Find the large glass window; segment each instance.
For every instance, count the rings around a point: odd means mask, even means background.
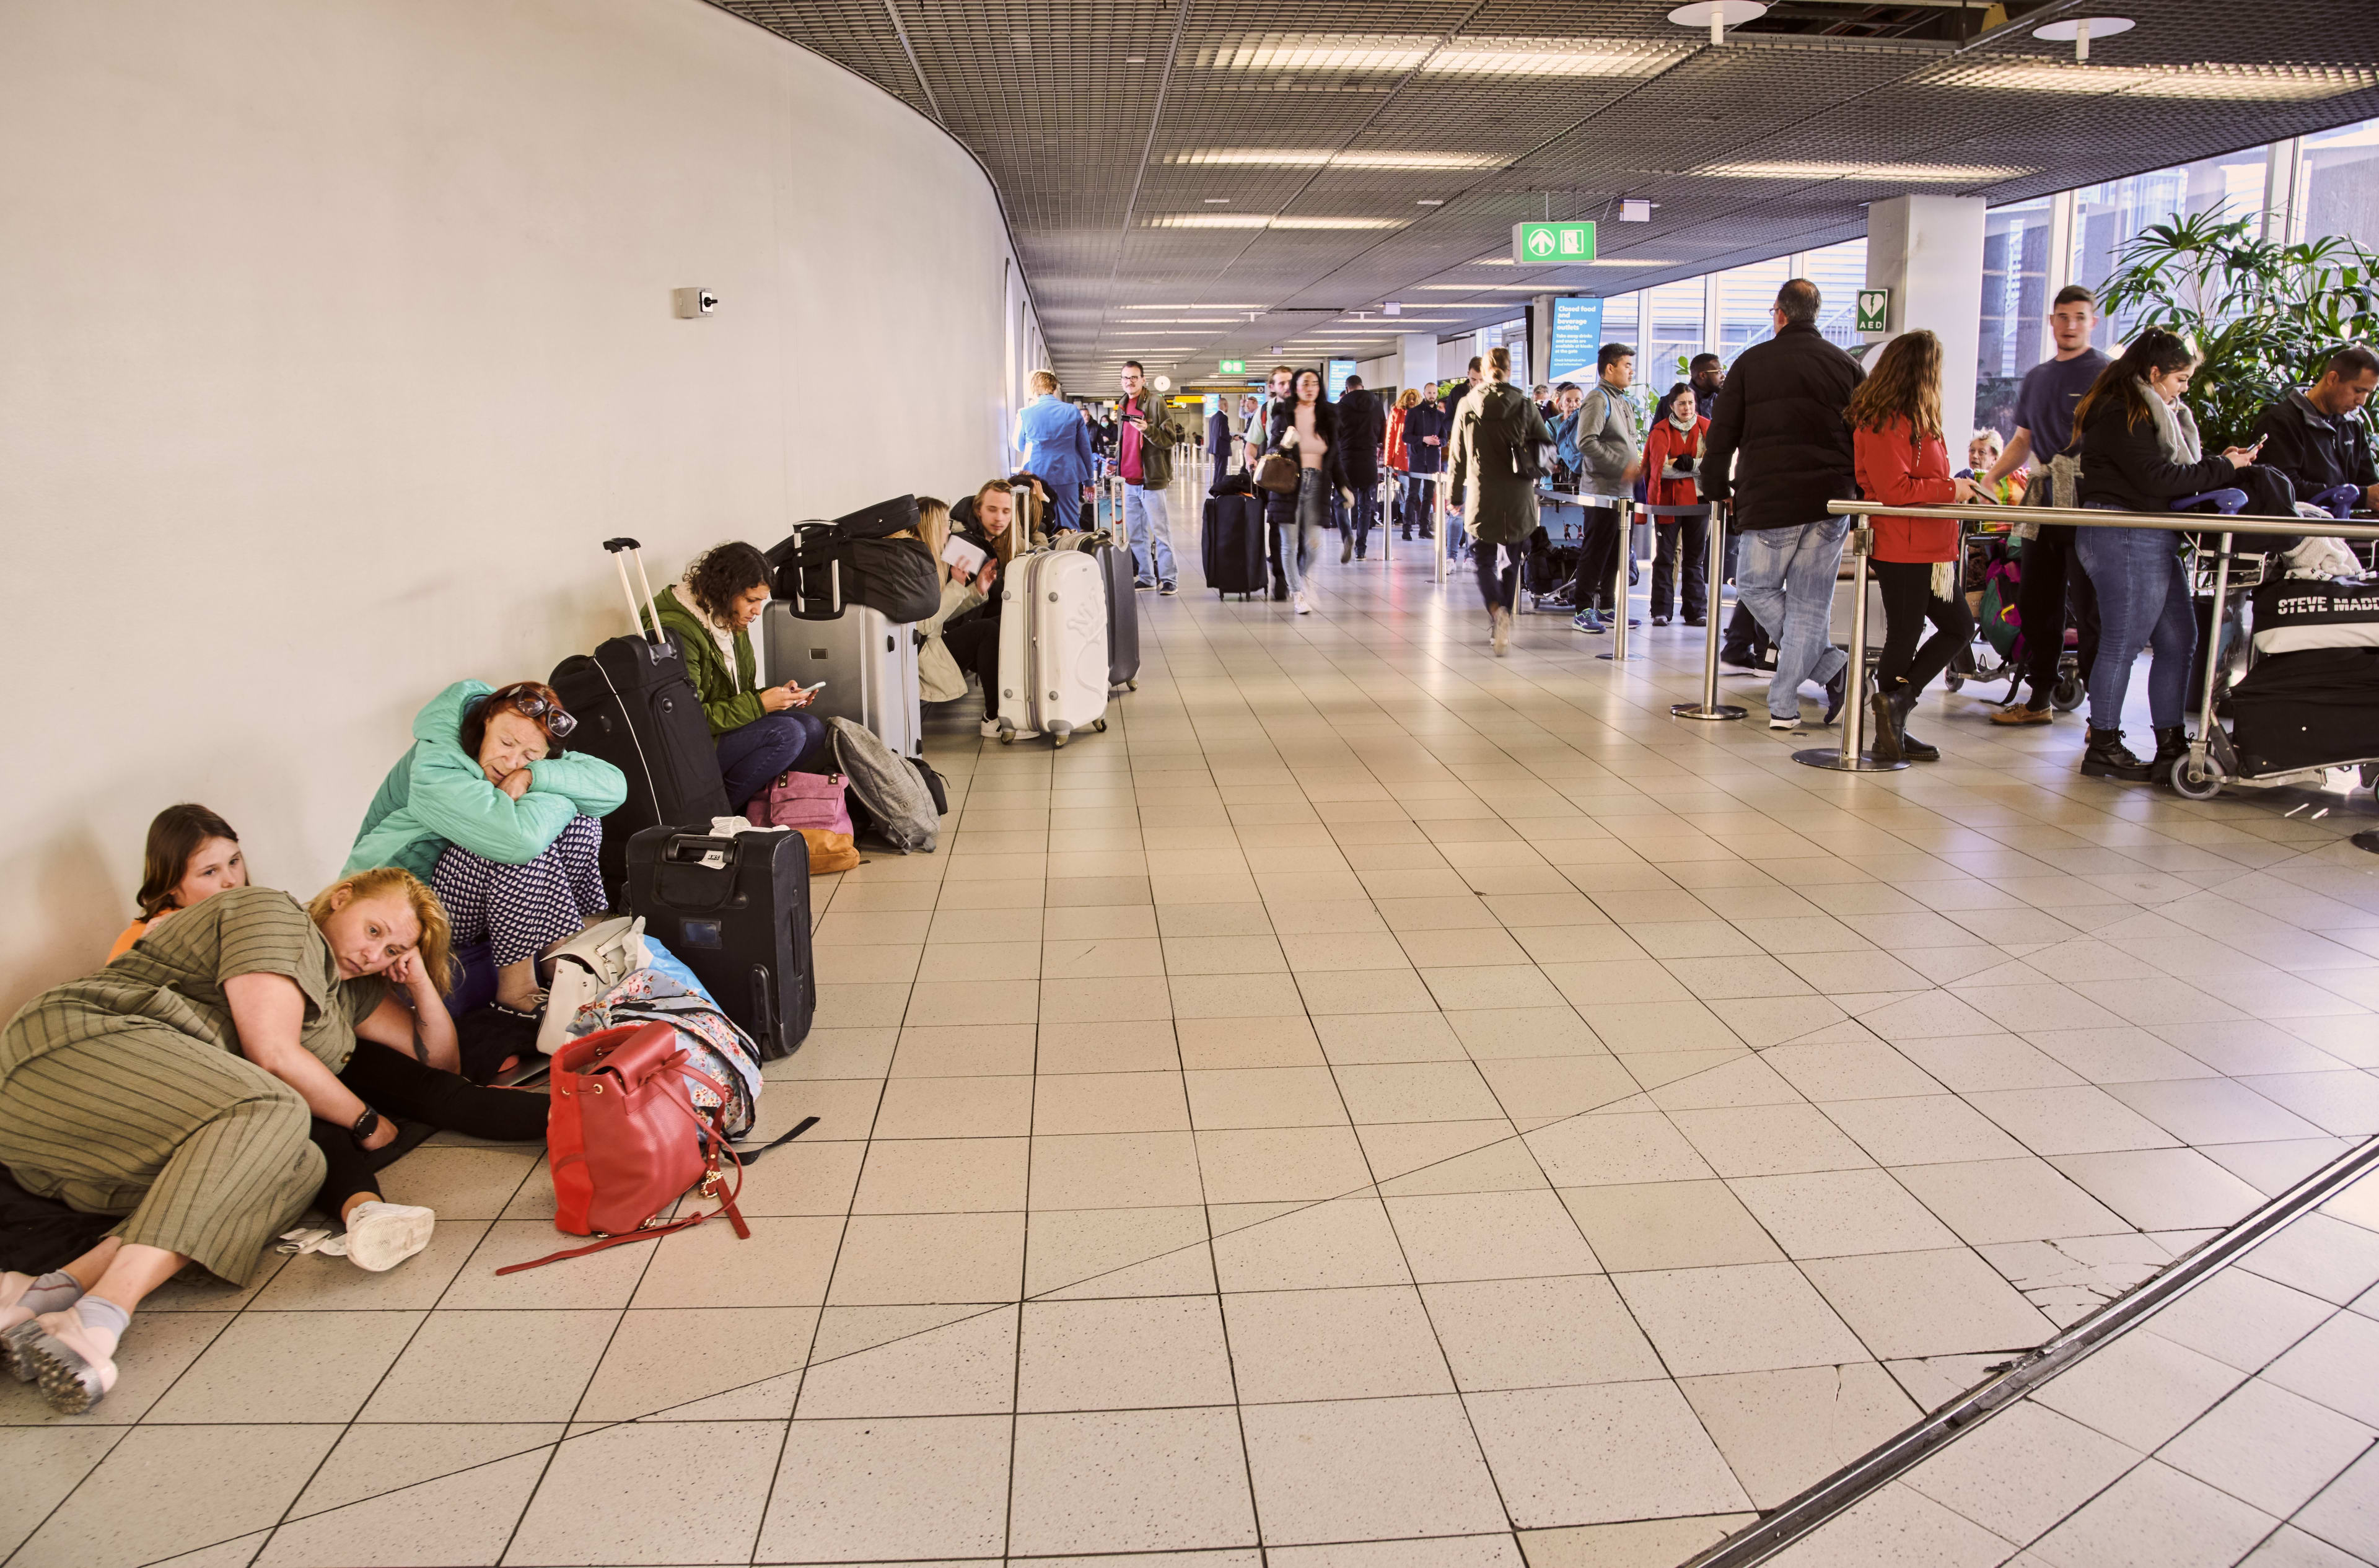
[[[1853,348],[1865,340],[1855,330],[1856,295],[1865,284],[1866,274],[1866,240],[1863,237],[1805,253],[1802,275],[1819,288],[1821,302],[1818,331],[1842,348]]]
[[[2295,203],[2297,235],[2305,239],[2348,235],[2368,246],[2379,238],[2379,118],[2303,139]]]
[[[2112,274],[2123,244],[2147,228],[2178,216],[2219,211],[2232,217],[2252,214],[2261,209],[2268,167],[2268,149],[2261,147],[2078,189],[2075,193],[2072,280],[2095,290]],[[2128,335],[2129,320],[2102,317],[2095,340],[2100,347],[2111,348]]]
[[[2047,356],[2046,323],[2050,270],[2051,200],[2044,198],[1990,211],[1986,219],[1976,390],[1976,423],[2012,436],[2014,399],[2022,376]]]
[[[1657,380],[1663,389],[1673,380],[1685,379],[1685,369],[1692,356],[1703,351],[1705,283],[1697,278],[1656,286],[1651,292],[1651,343],[1638,345],[1636,380],[1647,383]]]
[[[1719,341],[1714,349],[1730,367],[1744,348],[1772,336],[1771,310],[1779,289],[1792,277],[1789,258],[1781,258],[1721,271],[1717,276]]]

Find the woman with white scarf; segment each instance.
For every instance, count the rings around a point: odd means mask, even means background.
[[[2099,599],[2102,627],[2097,661],[2088,673],[2089,738],[2080,770],[2083,776],[2137,782],[2160,775],[2189,746],[2183,714],[2197,630],[2177,533],[2144,528],[2082,527],[2075,549]],[[2075,440],[2082,457],[2079,499],[2084,508],[2167,513],[2177,501],[2240,484],[2256,454],[2236,447],[2216,457],[2201,457],[2194,419],[2180,402],[2198,364],[2194,351],[2175,334],[2149,329],[2104,370],[2075,409]],[[2154,761],[2144,761],[2123,745],[2121,718],[2137,649],[2150,645],[2149,703],[2157,748]]]

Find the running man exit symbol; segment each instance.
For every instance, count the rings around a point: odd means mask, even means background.
[[[1856,312],[1855,330],[1862,332],[1882,332],[1889,330],[1887,324],[1891,291],[1886,287],[1859,290],[1856,299]]]
[[[1589,221],[1574,222],[1533,222],[1514,225],[1512,258],[1516,264],[1552,265],[1593,260],[1595,254],[1595,224]]]

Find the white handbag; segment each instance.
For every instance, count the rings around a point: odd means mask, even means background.
[[[537,1041],[537,1051],[550,1056],[569,1042],[571,1026],[581,1007],[599,997],[630,974],[647,966],[649,959],[644,937],[645,923],[643,917],[621,917],[598,923],[554,948],[548,957],[553,967]]]

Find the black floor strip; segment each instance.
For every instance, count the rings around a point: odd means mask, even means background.
[[[2340,1156],[2234,1224],[1895,1437],[1829,1476],[1756,1522],[1690,1560],[1683,1568],[1749,1568],[1770,1559],[2007,1405],[2015,1402],[2240,1258],[2280,1229],[2379,1167],[2379,1137]]]

